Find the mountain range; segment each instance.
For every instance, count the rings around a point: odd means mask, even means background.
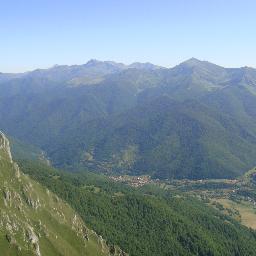
[[[239,68],[226,68],[204,61],[192,58],[172,68],[164,68],[148,63],[136,63],[128,65],[107,61],[92,60],[83,65],[67,66],[55,66],[49,69],[33,71],[21,74],[0,74],[0,128],[15,139],[34,146],[42,150],[53,165],[71,170],[90,169],[98,172],[136,174],[148,174],[160,179],[187,178],[193,179],[210,178],[231,178],[239,176],[256,164],[256,69],[247,67]]]

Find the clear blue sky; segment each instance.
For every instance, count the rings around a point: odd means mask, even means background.
[[[57,64],[82,64],[93,58],[101,60],[112,60],[120,62],[129,63],[136,61],[144,62],[148,61],[157,64],[170,67],[191,57],[207,60],[223,66],[237,67],[246,65],[256,67],[256,0],[100,0],[83,1],[75,0],[9,0],[1,1],[0,10],[0,72],[16,72],[47,67]]]

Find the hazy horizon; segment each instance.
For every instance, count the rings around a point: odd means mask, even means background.
[[[80,64],[74,63],[68,64],[62,63],[64,64],[54,64],[50,66],[41,67],[39,66],[29,70],[25,70],[10,72],[2,72],[0,69],[0,73],[14,73],[12,74],[19,73],[24,73],[31,72],[37,70],[44,70],[48,69],[53,68],[56,66],[75,66],[84,65],[88,63],[89,61],[94,60],[101,62],[113,62],[115,63],[127,65],[127,66],[136,63],[140,63],[144,64],[148,63],[151,64],[164,68],[172,68],[178,65],[191,59],[196,59],[200,61],[205,61],[216,65],[221,67],[228,68],[240,68],[245,67],[256,68],[256,67],[246,65],[242,66],[236,66],[230,67],[232,66],[227,66],[219,65],[218,63],[214,63],[207,60],[203,60],[193,57],[183,60],[182,61],[171,66],[166,66],[151,62],[146,62],[136,61],[129,63],[121,62],[113,60],[105,60],[95,59],[93,58],[89,59],[83,63],[78,63]]]
[[[192,57],[211,62],[226,67],[256,66],[256,53],[255,49],[256,37],[253,32],[256,22],[254,11],[256,7],[256,2],[251,0],[239,1],[209,1],[197,0],[192,2],[186,1],[169,1],[165,0],[155,1],[118,1],[114,0],[106,1],[74,1],[70,2],[55,0],[35,1],[29,0],[22,2],[16,0],[2,3],[0,21],[1,38],[0,45],[0,72],[9,72],[13,73],[29,71],[39,68],[48,68],[56,64],[61,65],[84,64],[88,59],[110,60],[127,64],[135,62],[147,62],[166,67],[171,67]]]

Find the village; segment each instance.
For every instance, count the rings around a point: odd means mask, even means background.
[[[125,175],[121,176],[121,175],[119,176],[109,176],[110,179],[116,182],[121,182],[129,185],[133,187],[139,187],[143,186],[147,184],[153,183],[153,181],[149,175],[141,176],[131,176]]]

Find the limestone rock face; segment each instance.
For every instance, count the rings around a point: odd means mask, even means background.
[[[36,256],[41,256],[40,248],[39,247],[39,240],[32,227],[30,226],[28,226],[27,235],[27,237],[29,241],[29,243],[31,243],[34,248],[34,252]]]
[[[0,151],[1,151],[6,154],[10,161],[11,162],[13,162],[11,153],[10,148],[9,141],[5,135],[0,130]],[[1,161],[1,157],[0,159]]]

